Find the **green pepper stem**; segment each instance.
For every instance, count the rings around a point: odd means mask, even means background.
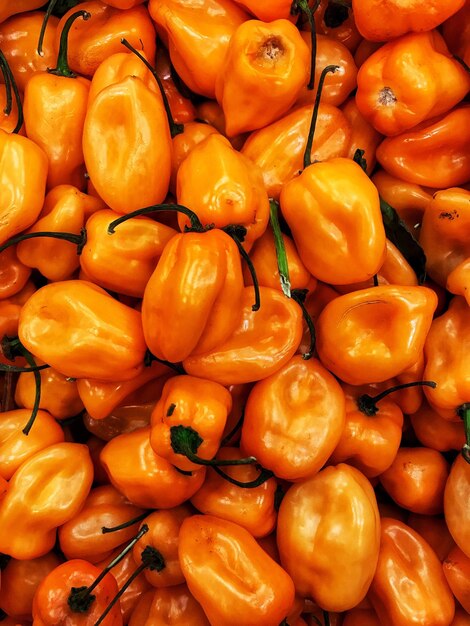
[[[378,274],[374,274],[373,279],[373,284],[375,287],[379,286],[379,283]]]
[[[137,51],[125,38],[121,39],[121,43],[140,59],[150,71],[155,79],[158,85],[167,117],[172,138],[184,132],[184,124],[177,124],[174,120],[165,91],[164,90],[162,82],[156,71],[144,56]]]
[[[314,324],[312,319],[310,315],[305,306],[305,301],[308,291],[309,290],[303,289],[297,289],[292,291],[292,297],[301,309],[303,317],[307,325],[309,331],[310,337],[310,344],[308,352],[304,353],[301,357],[305,360],[309,360],[313,355],[315,349],[316,339],[316,332]]]
[[[175,371],[177,373],[181,375],[186,374],[186,372],[181,364],[175,363],[170,362],[159,358],[152,354],[148,348],[144,358],[144,365],[149,368],[154,361],[155,361],[164,365]]]
[[[311,9],[308,3],[308,0],[296,0],[293,4],[297,8],[301,10],[307,17],[311,31],[311,41],[310,78],[307,87],[310,91],[314,89],[315,73],[317,49],[316,24],[315,25],[314,15],[320,4],[320,0],[316,1],[314,8]]]
[[[77,588],[72,587],[69,595],[67,601],[69,608],[74,612],[83,613],[88,610],[95,598],[92,594],[94,590],[101,582],[108,573],[131,551],[136,543],[148,532],[149,528],[145,523],[137,534],[121,552],[106,566],[95,580],[90,586]]]
[[[184,456],[193,463],[199,465],[212,467],[248,465],[257,463],[257,459],[252,456],[240,459],[227,460],[205,459],[200,457],[196,453],[203,440],[193,428],[180,425],[170,427],[170,435],[171,445],[174,452]]]
[[[463,419],[466,439],[466,442],[462,448],[462,455],[466,462],[470,464],[470,403],[465,403],[459,407],[457,412],[459,416]]]
[[[41,366],[29,367],[23,367],[11,366],[6,364],[0,363],[0,371],[15,373],[31,372],[35,372],[49,368],[51,366],[46,364]]]
[[[108,229],[108,234],[114,234],[116,227],[130,219],[155,212],[164,211],[177,211],[187,216],[191,223],[191,227],[185,227],[185,232],[204,232],[211,229],[213,226],[203,226],[198,217],[193,211],[183,205],[175,204],[163,203],[142,208],[129,213],[118,218],[109,224]]]
[[[85,245],[86,245],[87,237],[86,229],[82,228],[79,235],[73,234],[74,233],[47,231],[28,233],[12,238],[0,247],[0,253],[8,248],[21,242],[30,239],[46,237],[55,239],[64,240],[77,245],[77,254],[80,255]]]
[[[322,71],[320,77],[313,109],[311,122],[306,145],[303,162],[304,169],[312,164],[311,154],[319,109],[322,92],[325,79],[328,73],[335,73],[340,67],[336,65],[327,65]]]
[[[85,22],[92,16],[88,11],[80,10],[70,15],[65,24],[61,33],[59,50],[56,69],[48,69],[48,72],[58,76],[70,78],[76,78],[76,74],[70,70],[68,63],[68,38],[69,32],[74,22],[81,16]]]
[[[285,296],[289,298],[291,297],[291,287],[288,263],[284,239],[280,228],[278,214],[279,204],[276,200],[270,199],[270,219],[271,227],[273,232],[275,245],[277,262],[280,279],[281,288]]]
[[[273,472],[262,467],[258,465],[257,467],[260,469],[260,473],[258,477],[252,481],[245,482],[239,481],[231,477],[227,474],[218,466],[214,466],[211,468],[225,480],[230,483],[241,488],[256,488],[263,484],[268,480],[274,476]]]
[[[33,373],[35,380],[35,397],[31,415],[27,423],[22,431],[25,436],[29,435],[30,431],[34,424],[39,410],[41,395],[41,377],[40,372],[36,369]],[[29,351],[27,351],[21,344],[20,350],[29,365],[36,368],[36,363],[33,357]]]
[[[412,381],[414,382],[405,383],[394,386],[380,393],[375,396],[371,396],[367,394],[364,394],[358,397],[356,402],[359,410],[370,417],[376,415],[379,410],[376,404],[390,394],[403,389],[419,386],[426,386],[432,388],[436,388],[438,384],[433,381]]]
[[[221,229],[231,237],[237,246],[240,254],[246,263],[252,278],[255,297],[255,302],[252,306],[252,311],[258,311],[261,304],[259,284],[255,268],[247,252],[242,245],[247,232],[246,228],[240,225],[230,225]]]
[[[322,612],[324,621],[324,626],[330,626],[330,619],[329,614],[327,611],[323,610]]]
[[[42,24],[38,41],[37,53],[41,56],[43,56],[43,43],[48,22],[58,0],[50,0],[49,4],[44,17]]]
[[[17,134],[22,127],[24,119],[23,112],[23,108],[17,84],[14,76],[4,55],[0,50],[0,62],[5,80],[5,86],[7,90],[7,105],[4,111],[7,116],[11,113],[12,102],[11,89],[15,97],[15,101],[17,105],[18,117],[16,127],[12,130],[12,134]]]
[[[102,533],[105,534],[116,532],[122,530],[131,526],[145,519],[149,514],[148,510],[138,516],[119,525],[112,527],[102,527],[101,530]]]

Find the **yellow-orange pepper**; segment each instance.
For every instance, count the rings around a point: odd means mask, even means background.
[[[20,292],[25,286],[31,274],[31,270],[18,259],[15,245],[3,251],[0,255],[0,301],[9,298]]]
[[[292,19],[291,9],[292,9],[292,0],[233,0],[239,5],[246,9],[260,20],[267,22],[279,19]]]
[[[0,23],[3,22],[13,15],[20,13],[32,11],[45,5],[39,0],[18,0],[14,3],[7,3],[0,8]]]
[[[454,294],[463,296],[470,307],[470,258],[468,258],[458,265],[448,274],[446,286],[447,290]]]
[[[381,134],[361,115],[357,106],[355,98],[351,97],[342,105],[341,110],[349,123],[351,128],[351,134],[348,152],[344,155],[353,159],[358,149],[364,151],[363,157],[367,163],[366,171],[369,176],[375,168],[376,160],[376,151],[383,138]]]
[[[174,136],[172,142],[172,171],[171,175],[170,188],[172,192],[176,192],[176,184],[177,174],[180,166],[185,159],[194,148],[205,140],[208,136],[219,132],[216,128],[209,123],[192,121],[184,124],[183,132]]]

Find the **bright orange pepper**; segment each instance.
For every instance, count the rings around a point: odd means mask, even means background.
[[[357,29],[351,7],[340,3],[333,3],[328,0],[321,0],[314,16],[318,32],[344,44],[353,54],[362,38]],[[307,22],[304,27],[307,28]]]
[[[39,452],[53,445],[64,442],[64,434],[61,428],[48,412],[40,410],[37,415],[34,426],[27,436],[21,431],[26,425],[31,415],[31,410],[18,409],[4,412],[0,416],[0,475],[9,481],[22,464]]]
[[[171,138],[167,119],[161,96],[150,90],[139,77],[128,76],[119,82],[108,86],[99,93],[90,105],[86,116],[83,135],[83,147],[86,166],[91,180],[97,192],[110,208],[120,213],[127,213],[145,206],[160,202],[164,199],[168,191],[171,169]],[[135,188],[139,188],[139,193],[135,194]]]
[[[70,195],[75,195],[79,201],[84,213],[85,221],[94,213],[107,208],[104,202],[98,197],[81,192],[75,187],[71,185],[59,185],[48,192],[45,198],[43,207],[40,214],[41,219],[52,212],[55,207],[61,200],[61,199]]]
[[[96,378],[100,380],[131,379],[138,373],[143,363],[146,348],[142,332],[141,317],[140,313],[118,302],[102,289],[88,282],[71,280],[49,284],[35,292],[23,307],[20,315],[19,334],[22,344],[33,354],[52,366],[65,376],[76,378]],[[58,342],[58,332],[61,338]]]
[[[151,508],[168,509],[180,505],[197,492],[204,481],[205,469],[203,468],[189,475],[182,474],[169,462],[155,454],[150,445],[150,427],[114,437],[103,449],[100,458],[112,483],[131,503],[144,508]]]
[[[367,174],[371,174],[375,167],[376,161],[375,153],[378,146],[383,138],[361,114],[358,108],[354,97],[351,97],[342,105],[341,109],[352,129],[348,151],[346,155],[350,158],[354,158],[357,150],[364,150],[363,158],[365,159],[367,165],[366,170]]]
[[[447,526],[454,540],[460,549],[464,552],[467,557],[470,557],[470,535],[468,502],[470,497],[470,464],[466,461],[462,455],[458,455],[453,463],[449,477],[446,486],[444,496],[444,513]]]
[[[386,518],[382,518],[381,545],[378,566],[368,595],[382,625],[409,626],[418,616],[422,624],[428,623],[437,626],[447,626],[451,623],[455,609],[453,596],[445,580],[439,559],[432,549],[422,537],[407,525],[396,520]]]
[[[146,0],[102,0],[104,4],[123,10],[129,9],[143,3]]]
[[[228,138],[232,146],[237,150],[241,150],[245,142],[247,135],[246,133],[232,137],[227,137],[225,116],[221,107],[215,100],[207,100],[197,105],[197,119],[214,127],[219,133]]]
[[[167,45],[172,63],[177,73],[183,81],[192,91],[210,98],[215,98],[215,80],[222,70],[225,54],[231,38],[237,27],[249,18],[248,14],[230,0],[205,0],[203,4],[197,0],[150,0],[148,10],[156,25],[157,31]]]
[[[16,128],[19,121],[19,112],[18,105],[15,98],[12,99],[10,112],[8,112],[9,102],[8,104],[7,91],[5,85],[0,85],[0,128],[6,132],[11,133]],[[24,128],[24,124],[22,124],[18,134],[23,135],[25,134]],[[20,101],[23,102],[23,98],[21,94],[19,94]]]
[[[470,256],[470,191],[458,188],[451,188],[436,193],[424,212],[420,237],[420,243],[426,255],[426,269],[430,277],[441,286],[445,286],[449,275],[453,270]]]
[[[199,603],[194,598],[189,591],[186,585],[176,585],[178,586],[167,587],[152,591],[142,595],[129,621],[129,626],[166,626],[171,619],[172,626],[210,626],[209,622]]]
[[[467,611],[461,608],[457,607],[456,610],[454,618],[450,626],[470,626],[470,616]]]
[[[425,539],[433,549],[441,562],[443,562],[451,550],[455,547],[455,543],[452,538],[443,517],[435,516],[423,515],[412,513],[408,517],[407,524]]]
[[[376,153],[377,159],[381,166],[390,174],[407,182],[439,189],[465,184],[470,179],[470,157],[468,149],[468,144],[470,140],[470,106],[463,106],[457,108],[436,120],[431,120],[415,128],[396,137],[386,138],[379,146]]]
[[[444,574],[453,594],[466,612],[470,614],[470,558],[456,545],[447,555],[442,565]]]
[[[291,8],[292,10],[292,0],[233,0],[238,4],[261,20],[268,22],[279,19],[292,19]]]
[[[17,0],[14,4],[10,3],[6,4],[0,8],[0,23],[3,22],[13,15],[20,13],[28,12],[33,10],[38,9],[44,5],[41,0]]]
[[[319,280],[333,284],[355,283],[372,277],[380,268],[385,258],[386,249],[385,245],[386,239],[380,210],[379,197],[376,189],[360,166],[349,159],[332,159],[326,162],[312,163],[300,175],[284,185],[280,197],[282,212],[290,228],[300,256],[307,269]]]
[[[31,273],[31,269],[22,263],[18,258],[16,251],[16,247],[12,246],[0,254],[0,300],[4,300],[19,293],[26,285]]]
[[[413,428],[414,432],[420,443],[424,446],[443,452],[451,450],[460,450],[465,443],[465,433],[463,424],[461,420],[453,422],[443,418],[425,402],[421,408],[410,416],[411,424]]]
[[[342,624],[342,626],[382,626],[377,617],[376,613],[371,609],[353,609],[345,614]]]
[[[192,149],[178,169],[176,190],[178,202],[194,211],[203,224],[214,224],[217,229],[232,225],[243,225],[247,231],[244,242],[245,248],[249,251],[254,241],[260,237],[266,230],[269,217],[269,199],[263,184],[262,173],[246,156],[233,149],[228,140],[217,134],[212,134]],[[182,213],[178,218],[181,230],[190,222]]]
[[[323,364],[336,375],[349,384],[357,385],[383,381],[400,374],[415,364],[422,352],[437,303],[437,297],[433,291],[424,287],[405,287],[385,285],[358,291],[338,297],[327,305],[320,316],[317,325],[317,350]],[[428,380],[436,380],[427,372],[424,377]]]
[[[441,24],[460,9],[466,0],[448,0],[444,3],[430,3],[425,0],[408,0],[404,2],[400,0],[353,0],[352,6],[357,27],[362,36],[368,40],[381,42],[397,38],[410,32],[417,32],[430,31]]]
[[[451,52],[457,55],[468,65],[470,64],[470,2],[467,0],[463,7],[443,24],[442,31],[445,40]]]
[[[184,125],[183,132],[176,135],[172,141],[172,169],[170,185],[170,189],[176,193],[176,184],[177,174],[180,166],[185,159],[194,148],[201,143],[210,135],[219,133],[217,129],[209,123],[196,122],[189,122]]]
[[[142,297],[148,282],[166,245],[172,237],[176,235],[176,231],[163,224],[144,217],[134,218],[123,223],[111,237],[108,233],[108,226],[120,215],[110,210],[104,210],[94,213],[86,223],[87,240],[80,257],[80,266],[90,281],[106,289],[134,297]]]
[[[447,290],[454,294],[463,296],[466,300],[468,305],[470,306],[470,258],[467,258],[458,265],[448,274],[446,286]]]
[[[24,560],[11,559],[2,571],[1,577],[0,600],[0,608],[9,615],[19,619],[24,619],[28,620],[32,619],[32,612],[33,598],[37,588],[43,579],[54,569],[61,563],[60,557],[53,552],[49,552],[48,554],[34,559]]]
[[[367,59],[384,44],[381,42],[374,42],[363,39],[357,48],[354,55],[354,61],[359,69]]]
[[[90,489],[93,479],[93,468],[86,445],[70,443],[57,443],[39,451],[24,462],[15,473],[10,481],[7,493],[0,503],[0,525],[2,529],[0,540],[0,551],[20,559],[32,559],[48,553],[54,546],[57,528],[70,519],[80,510]]]
[[[293,578],[297,593],[303,597],[310,597],[323,609],[329,611],[343,611],[354,607],[365,597],[374,573],[379,553],[380,525],[379,513],[374,492],[369,482],[361,472],[345,464],[328,467],[309,479],[290,487],[281,504],[278,517],[277,538],[282,563],[286,570]],[[349,550],[344,550],[346,544]]]
[[[0,24],[0,47],[8,62],[21,92],[24,92],[28,80],[37,72],[46,70],[55,66],[57,51],[55,44],[56,33],[59,22],[58,18],[51,16],[48,22],[42,48],[42,56],[37,51],[38,41],[45,14],[44,12],[37,11],[18,14]],[[9,8],[17,6],[17,2],[2,3]],[[0,82],[4,82],[1,76]]]
[[[242,295],[241,314],[238,324],[230,337],[210,351],[203,353],[194,353],[183,361],[184,370],[190,375],[210,379],[223,385],[238,384],[260,380],[273,374],[292,358],[299,345],[302,334],[302,314],[297,302],[287,298],[277,290],[260,286],[260,295],[261,307],[256,311],[252,310],[253,295],[251,288],[245,288]]]
[[[85,23],[83,21],[75,22],[70,32],[69,41],[69,62],[71,70],[87,77],[92,77],[101,62],[114,53],[122,51],[121,39],[126,38],[136,49],[143,49],[148,59],[152,62],[155,56],[156,48],[154,27],[146,8],[141,6],[137,6],[126,11],[115,8],[96,0],[88,0],[80,3],[79,8],[91,14],[90,20]],[[72,7],[60,20],[56,35],[56,47],[58,48],[61,33],[67,20],[76,9]]]
[[[243,146],[242,153],[256,163],[261,170],[265,186],[269,196],[278,199],[283,185],[293,178],[302,168],[303,153],[306,147],[308,131],[312,115],[313,105],[308,105],[295,110],[276,122],[260,130],[253,132]],[[344,114],[337,108],[330,105],[320,105],[311,156],[312,162],[347,156],[351,139],[351,127]]]
[[[36,288],[32,282],[28,281],[23,289],[17,294],[7,299],[0,300],[0,338],[9,337],[16,337],[18,333],[19,316],[23,305],[36,290]],[[0,363],[13,364],[21,366],[27,365],[24,357],[16,357],[13,363],[3,355],[2,349],[0,352]]]
[[[264,552],[247,530],[236,524],[208,515],[194,515],[184,521],[180,531],[179,548],[180,564],[190,590],[203,608],[210,622],[222,626],[236,626],[242,621],[248,625],[270,626],[281,622],[288,614],[294,601],[294,585],[288,574]]]
[[[196,109],[191,100],[180,92],[176,82],[180,78],[176,76],[167,51],[165,48],[161,48],[157,56],[155,69],[162,83],[163,87],[171,112],[173,118],[176,123],[185,124],[194,121],[196,117]]]
[[[216,97],[225,115],[227,136],[231,137],[240,133],[262,128],[280,118],[292,107],[309,78],[309,50],[295,26],[289,20],[283,19],[267,23],[256,20],[248,20],[238,27],[231,38],[221,70],[216,79]]]
[[[241,446],[244,452],[255,457],[262,466],[273,471],[276,476],[291,481],[295,481],[315,475],[326,462],[338,443],[344,427],[345,417],[345,406],[344,395],[337,381],[316,359],[305,360],[298,354],[275,373],[255,385],[248,398],[242,430]]]
[[[357,78],[358,89],[356,96],[356,101],[361,114],[383,135],[395,136],[412,129],[422,122],[443,114],[451,110],[465,95],[470,87],[470,78],[463,67],[450,54],[442,37],[436,30],[424,33],[409,34],[386,44],[369,57],[360,68]]]

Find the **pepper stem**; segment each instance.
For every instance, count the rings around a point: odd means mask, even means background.
[[[370,417],[375,416],[379,410],[377,403],[390,394],[403,389],[419,386],[425,386],[433,388],[437,388],[437,384],[433,381],[415,381],[413,382],[405,383],[394,386],[386,390],[375,396],[371,396],[367,394],[363,394],[357,398],[357,405],[359,410]]]
[[[244,416],[245,410],[243,407],[240,417],[235,425],[232,429],[222,440],[221,445],[222,447],[228,445],[235,434],[239,431],[242,426],[244,420]]]
[[[196,453],[203,440],[198,433],[193,428],[180,425],[170,427],[170,435],[171,445],[174,452],[184,456],[193,463],[198,465],[214,467],[247,465],[257,463],[256,457],[248,457],[240,459],[228,460],[204,459],[197,455]]]
[[[236,486],[243,488],[256,488],[261,485],[274,476],[273,472],[262,467],[258,465],[257,467],[260,469],[260,473],[258,477],[252,481],[245,482],[239,481],[231,477],[227,474],[221,469],[217,466],[213,466],[212,469],[223,478],[228,482]]]
[[[17,84],[4,54],[0,50],[0,63],[5,80],[5,87],[7,91],[7,104],[4,110],[6,116],[10,114],[12,106],[12,99],[11,90],[13,90],[15,101],[17,105],[18,115],[17,123],[15,127],[12,131],[12,134],[17,134],[21,128],[24,120],[23,113],[23,108]]]
[[[28,436],[32,427],[33,427],[35,421],[39,410],[40,401],[41,397],[41,376],[39,371],[35,370],[33,373],[35,380],[35,397],[31,415],[27,423],[22,431],[25,436]],[[20,350],[29,365],[36,368],[36,363],[33,357],[29,351],[27,351],[21,344]]]
[[[300,307],[310,335],[310,344],[308,352],[304,353],[301,357],[305,360],[309,360],[313,355],[315,349],[316,339],[316,332],[314,324],[312,319],[310,315],[305,306],[305,301],[308,291],[309,290],[303,289],[297,289],[292,291],[292,297],[294,300]]]
[[[181,375],[186,374],[185,370],[181,364],[175,363],[161,359],[152,354],[148,348],[144,358],[144,364],[146,367],[150,367],[153,361],[158,362],[172,369],[177,373]]]
[[[466,439],[466,442],[462,448],[462,455],[466,462],[470,464],[470,403],[465,403],[459,407],[457,412],[459,416],[463,419]]]
[[[379,283],[378,274],[374,274],[373,279],[373,283],[374,287],[378,287],[379,285]]]
[[[145,523],[137,534],[121,552],[103,570],[91,585],[77,588],[73,586],[67,600],[67,603],[72,612],[83,613],[87,612],[95,598],[92,594],[94,590],[101,582],[104,578],[133,548],[136,543],[140,540],[142,536],[148,532],[149,528]]]
[[[191,223],[191,227],[185,227],[185,232],[204,232],[213,228],[210,225],[205,227],[203,226],[198,217],[193,211],[183,205],[175,204],[168,204],[164,203],[150,206],[136,210],[118,218],[109,224],[108,229],[108,234],[114,234],[116,227],[132,218],[161,211],[176,211],[182,213],[188,217]]]
[[[340,67],[336,65],[327,65],[322,71],[320,77],[314,104],[311,122],[306,145],[303,162],[304,169],[312,164],[311,155],[314,137],[322,92],[325,79],[328,73],[335,73]]]
[[[240,225],[230,225],[223,228],[222,230],[231,237],[237,246],[241,256],[245,260],[253,281],[253,285],[255,296],[255,302],[252,306],[252,311],[258,311],[261,305],[259,284],[255,268],[248,254],[242,244],[247,232],[246,228]]]
[[[273,232],[275,245],[277,262],[280,279],[281,288],[285,296],[289,298],[291,297],[291,287],[288,263],[284,240],[282,232],[280,228],[278,216],[279,204],[276,200],[270,198],[270,219],[271,227]]]
[[[311,29],[311,63],[309,83],[308,83],[307,87],[310,91],[314,89],[315,73],[316,61],[317,47],[316,26],[314,18],[314,15],[320,4],[320,0],[317,0],[313,9],[311,9],[308,3],[308,0],[295,0],[293,4],[293,8],[299,9],[306,15]]]
[[[184,132],[184,124],[177,124],[174,120],[165,91],[164,90],[162,82],[156,71],[144,56],[137,51],[125,38],[121,39],[121,43],[140,59],[147,67],[154,77],[158,85],[169,124],[171,136],[172,138]]]
[[[49,4],[44,17],[42,24],[38,41],[37,51],[40,56],[43,56],[43,43],[48,22],[58,0],[50,0]]]
[[[330,626],[330,619],[329,614],[327,611],[323,610],[322,613],[323,613],[324,625],[325,626]]]
[[[80,255],[85,245],[86,245],[87,237],[86,229],[82,228],[79,235],[73,234],[74,233],[47,231],[28,233],[12,238],[0,247],[0,253],[8,248],[21,242],[30,239],[46,237],[57,239],[64,240],[77,245],[77,255]]]
[[[102,527],[101,530],[102,534],[106,534],[119,531],[129,527],[145,519],[149,514],[148,510],[138,516],[119,525],[112,527]]]
[[[56,69],[48,69],[48,72],[55,75],[70,78],[76,78],[76,74],[70,70],[68,63],[68,38],[69,32],[74,22],[81,16],[85,22],[92,16],[88,11],[80,10],[70,15],[65,24],[61,33],[59,50]]]

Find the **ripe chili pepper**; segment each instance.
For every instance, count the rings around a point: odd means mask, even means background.
[[[169,462],[155,454],[150,445],[150,428],[142,428],[131,433],[120,435],[114,438],[103,448],[100,457],[111,482],[130,502],[140,507],[165,509],[178,506],[191,497],[200,487],[204,481],[205,469],[203,468],[189,475],[181,473]]]
[[[458,265],[448,274],[446,287],[448,291],[454,294],[463,296],[466,300],[468,305],[470,306],[470,257]]]
[[[13,4],[6,4],[0,8],[0,23],[5,21],[13,15],[20,13],[32,11],[38,9],[45,4],[41,0],[19,0]]]
[[[31,273],[31,269],[26,266],[18,259],[16,247],[10,247],[0,254],[0,300],[4,300],[19,293],[26,285]]]
[[[217,383],[190,376],[178,376],[168,380],[163,389],[161,397],[152,413],[150,443],[156,454],[170,462],[177,468],[184,471],[191,471],[199,469],[200,461],[210,460],[214,457],[220,446],[228,413],[233,405],[229,391]],[[198,460],[192,460],[192,456],[197,456]]]
[[[408,182],[439,189],[464,184],[470,177],[470,159],[467,148],[470,137],[470,107],[463,106],[454,109],[437,120],[432,120],[398,136],[386,138],[377,149],[377,160],[387,172],[396,177]]]
[[[236,4],[240,5],[261,20],[268,22],[279,19],[287,19],[292,18],[291,10],[292,8],[292,0],[234,0]]]
[[[140,313],[116,301],[102,289],[88,282],[74,280],[49,284],[35,292],[23,307],[20,315],[19,332],[22,344],[34,354],[66,376],[76,378],[95,378],[101,380],[130,379],[136,375],[143,363],[146,348],[142,332]],[[62,338],[57,344],[58,332]]]
[[[460,9],[466,0],[450,0],[443,4],[431,5],[424,0],[403,3],[399,0],[353,0],[352,6],[357,27],[362,36],[368,40],[381,42],[396,38],[411,32],[417,32],[430,31],[441,24]]]
[[[186,585],[178,585],[169,587],[161,588],[143,595],[139,601],[130,619],[129,626],[166,626],[170,619],[172,626],[211,626],[200,605],[191,594]]]
[[[470,78],[461,65],[452,58],[442,37],[436,30],[424,33],[409,34],[386,44],[369,57],[360,68],[357,79],[358,88],[356,96],[357,106],[364,117],[383,135],[394,136],[410,130],[422,122],[443,114],[451,110],[465,95],[470,87]]]
[[[375,152],[383,137],[361,114],[357,106],[355,98],[351,97],[342,105],[341,109],[350,125],[352,131],[349,145],[349,149],[346,156],[353,159],[358,149],[364,151],[363,157],[366,162],[366,172],[369,176],[374,169],[376,163]]]
[[[398,375],[416,363],[423,349],[427,334],[431,325],[433,313],[437,304],[437,297],[433,291],[424,287],[403,287],[387,285],[362,290],[338,297],[327,305],[318,319],[317,328],[317,348],[322,364],[347,383],[357,385],[383,381]],[[437,380],[427,370],[424,377],[428,380]]]
[[[171,192],[176,192],[176,186],[177,174],[180,166],[185,159],[194,148],[205,140],[210,135],[218,133],[217,129],[210,124],[195,121],[184,124],[183,132],[174,136],[172,143],[172,169],[170,185]]]
[[[437,626],[446,626],[451,623],[455,609],[453,596],[445,580],[439,559],[424,539],[408,526],[397,520],[382,518],[381,543],[378,565],[369,593],[369,597],[381,623],[385,626],[408,626],[419,616],[421,623],[428,623]]]
[[[228,140],[217,134],[212,134],[194,148],[179,167],[177,177],[177,202],[193,210],[203,224],[213,224],[217,229],[232,225],[240,225],[247,229],[244,242],[245,248],[249,251],[254,241],[265,232],[269,218],[269,199],[264,187],[261,173],[247,157],[233,149]],[[190,223],[185,214],[179,214],[178,219],[181,230]]]
[[[288,614],[294,601],[294,587],[291,579],[285,571],[265,553],[248,531],[236,524],[208,515],[194,515],[184,521],[180,531],[179,544],[179,555],[181,567],[191,592],[201,605],[210,622],[223,626],[236,626],[242,620],[246,626],[266,626],[280,623]]]
[[[182,80],[192,91],[210,98],[215,98],[215,85],[217,77],[222,70],[225,53],[229,45],[230,39],[239,25],[249,18],[248,14],[230,0],[208,0],[202,4],[196,0],[150,0],[148,9],[152,18],[156,24],[157,31],[167,46],[169,51],[171,61],[177,73]],[[210,40],[210,47],[206,44]]]
[[[261,170],[265,187],[270,197],[278,199],[283,185],[293,178],[302,168],[302,158],[306,147],[309,125],[312,117],[313,105],[306,105],[295,110],[279,120],[258,131],[253,132],[243,146],[242,153],[256,163]],[[311,158],[312,162],[347,156],[351,139],[351,127],[344,114],[337,108],[330,105],[322,104],[319,109],[315,134],[311,152]]]
[[[459,547],[455,546],[448,554],[442,564],[444,574],[449,585],[455,597],[468,614],[470,611],[470,559]]]
[[[470,556],[470,535],[468,522],[470,514],[468,505],[470,490],[470,464],[459,454],[453,464],[446,485],[444,496],[444,507],[445,519],[449,530],[454,540],[460,549],[468,556]]]
[[[446,20],[442,27],[442,32],[449,49],[453,54],[458,55],[468,66],[470,63],[470,47],[469,43],[470,27],[470,4],[467,0],[461,9]]]
[[[285,18],[267,23],[257,20],[248,20],[238,27],[231,38],[221,70],[217,77],[215,90],[217,99],[223,110],[226,122],[226,132],[229,137],[245,132],[264,127],[283,116],[294,104],[303,87],[307,84],[309,76],[309,50],[296,27]]]
[[[3,412],[0,417],[0,475],[9,480],[23,463],[42,450],[64,441],[64,434],[60,426],[47,411],[39,411],[36,417],[35,426],[28,435],[23,433],[22,429],[28,421],[31,411],[20,409]]]
[[[184,370],[192,376],[209,379],[223,385],[237,384],[256,381],[268,377],[279,369],[292,358],[299,345],[302,333],[302,314],[299,305],[291,299],[287,299],[278,290],[260,286],[260,298],[262,305],[258,311],[252,311],[252,288],[244,288],[242,296],[241,314],[237,326],[229,338],[215,347],[210,351],[202,353],[194,353],[183,361]]]
[[[406,523],[425,539],[435,552],[441,562],[443,562],[455,544],[443,518],[436,516],[422,515],[411,513],[408,518]]]
[[[57,443],[41,450],[24,462],[15,473],[10,481],[8,491],[0,504],[0,525],[2,532],[0,539],[0,551],[15,558],[28,559],[39,557],[50,551],[54,545],[56,536],[56,529],[75,515],[81,508],[90,489],[93,478],[93,468],[86,445],[71,443]]]
[[[104,4],[123,10],[129,9],[143,3],[146,0],[102,0]]]
[[[380,522],[375,495],[369,482],[361,472],[345,464],[328,467],[317,474],[291,487],[287,492],[280,506],[277,530],[277,541],[283,566],[293,579],[297,593],[304,597],[310,597],[323,609],[329,611],[344,611],[354,607],[365,597],[375,571],[379,550]]]
[[[319,0],[318,7],[314,14],[318,32],[344,44],[353,53],[361,40],[361,36],[357,29],[351,7],[343,4],[332,2],[329,0]]]
[[[34,559],[24,560],[11,559],[1,574],[0,603],[0,608],[10,616],[20,619],[30,620],[32,616],[32,612],[33,598],[37,588],[44,578],[61,563],[61,559],[53,552],[49,552],[48,554]]]
[[[176,84],[181,82],[174,69],[170,61],[169,55],[166,49],[162,47],[157,56],[155,68],[163,87],[174,121],[179,124],[185,124],[194,121],[197,116],[195,106],[189,98],[181,93],[184,90],[180,85],[181,91]]]
[[[342,623],[342,626],[381,626],[381,625],[375,612],[371,609],[353,609],[347,612]]]
[[[460,450],[465,443],[465,433],[463,424],[461,420],[454,422],[444,419],[426,403],[421,408],[410,416],[411,423],[416,436],[422,445],[443,452],[453,450]]]
[[[243,451],[256,457],[262,466],[273,471],[276,476],[291,481],[296,481],[316,474],[325,463],[338,443],[344,426],[345,414],[344,394],[334,377],[314,358],[306,361],[298,354],[272,375],[257,383],[250,393],[245,409],[245,418],[243,422],[241,444]]]

